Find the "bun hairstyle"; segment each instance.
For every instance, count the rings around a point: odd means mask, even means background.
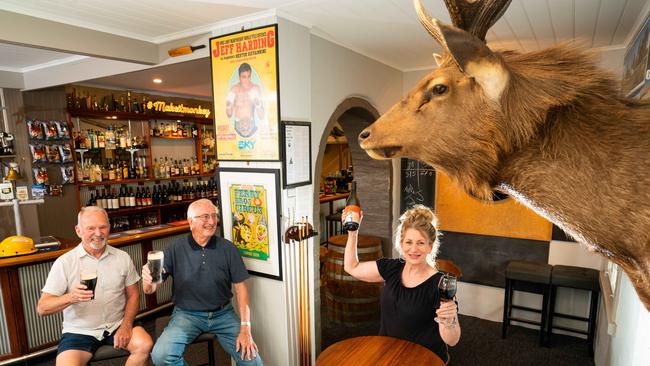
[[[432,250],[426,257],[426,261],[431,267],[436,268],[435,262],[438,252],[440,244],[437,231],[438,222],[437,218],[430,208],[423,205],[416,205],[403,213],[399,219],[399,223],[394,235],[394,245],[401,258],[404,254],[401,247],[401,239],[407,229],[416,229],[426,236],[432,245]]]

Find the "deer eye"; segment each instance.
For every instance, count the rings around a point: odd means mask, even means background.
[[[431,91],[433,96],[439,96],[444,94],[448,91],[448,87],[446,85],[442,84],[436,84],[432,89]]]

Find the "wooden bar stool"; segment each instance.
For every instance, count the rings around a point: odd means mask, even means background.
[[[549,342],[554,328],[580,334],[588,335],[588,347],[589,355],[593,356],[594,352],[593,347],[598,309],[600,287],[599,280],[599,272],[594,269],[571,266],[559,265],[555,265],[552,270],[551,281],[550,309],[549,314],[548,328]],[[558,287],[562,287],[586,290],[590,292],[590,308],[588,317],[583,317],[555,312],[555,305]],[[587,331],[578,329],[554,325],[553,322],[554,317],[557,317],[587,322]]]
[[[507,266],[505,275],[506,281],[502,330],[502,338],[506,337],[508,327],[512,320],[540,326],[540,345],[545,345],[545,331],[547,323],[548,308],[550,293],[550,286],[552,266],[546,263],[523,261],[510,261]],[[542,304],[541,309],[538,309],[512,304],[512,298],[514,290],[542,294]],[[541,320],[538,322],[512,316],[512,309],[516,309],[539,313],[541,313]]]

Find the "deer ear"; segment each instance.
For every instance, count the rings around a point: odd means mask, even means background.
[[[474,78],[481,87],[488,98],[498,102],[509,81],[509,73],[502,60],[489,49],[485,43],[469,33],[458,28],[440,23],[436,18],[433,22],[439,32],[441,44],[451,55],[462,72],[468,76]]]
[[[443,56],[437,53],[432,53],[433,57],[438,67],[440,67],[442,65],[443,61]]]

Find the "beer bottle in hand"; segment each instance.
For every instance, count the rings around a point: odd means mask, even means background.
[[[356,188],[356,183],[354,180],[352,183],[352,189],[348,198],[346,202],[346,205],[344,210],[345,214],[343,221],[343,229],[347,231],[354,231],[358,230],[359,226],[360,217],[361,211],[361,206],[357,195]]]

